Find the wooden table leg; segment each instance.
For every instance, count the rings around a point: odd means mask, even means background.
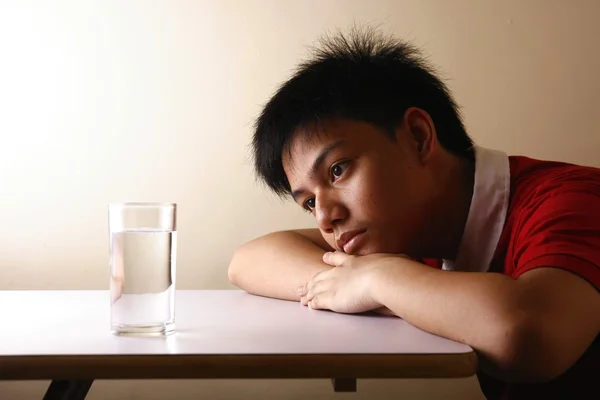
[[[84,400],[94,380],[53,380],[47,390],[43,400]]]
[[[332,378],[331,380],[335,392],[356,392],[357,386],[356,379],[352,378]]]

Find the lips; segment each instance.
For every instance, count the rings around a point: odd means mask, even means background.
[[[365,231],[366,230],[354,230],[345,232],[339,236],[336,240],[336,245],[337,243],[338,248],[343,249],[344,253],[351,254],[354,248],[355,248],[359,245]]]

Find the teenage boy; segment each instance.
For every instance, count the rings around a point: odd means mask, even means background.
[[[374,311],[395,315],[428,332],[468,344],[476,350],[480,361],[479,381],[483,392],[489,399],[544,398],[586,398],[597,392],[595,384],[600,368],[600,169],[516,156],[474,145],[467,133],[450,92],[412,45],[370,32],[354,31],[350,36],[338,35],[328,39],[269,100],[257,121],[253,142],[256,172],[276,194],[287,195],[316,218],[317,229],[275,232],[242,245],[234,254],[229,269],[230,280],[240,288],[257,295],[299,301],[310,308],[346,313]]]

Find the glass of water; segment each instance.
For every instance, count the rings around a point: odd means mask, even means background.
[[[163,336],[174,332],[175,328],[174,313],[177,241],[176,222],[176,203],[117,203],[109,205],[110,262],[111,330],[115,335]]]

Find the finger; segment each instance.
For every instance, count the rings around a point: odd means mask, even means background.
[[[304,284],[296,289],[296,294],[302,297],[303,296],[305,296],[308,291],[307,284]]]
[[[308,282],[306,286],[306,287],[308,293],[313,288],[315,284],[324,280],[328,277],[331,270],[325,270],[327,271],[322,271],[318,273]]]
[[[332,266],[340,266],[345,262],[352,257],[352,256],[345,253],[338,251],[334,251],[336,252],[329,252],[324,254],[323,257],[323,261],[328,264]]]
[[[301,296],[300,303],[301,305],[306,306],[308,305],[308,301],[307,296],[303,296],[302,298]]]
[[[310,281],[296,289],[296,293],[301,297],[306,295],[315,282],[319,281],[325,278],[326,276],[322,275],[328,271],[321,271],[313,276],[313,277]]]
[[[329,281],[324,280],[318,281],[313,284],[310,290],[308,290],[306,294],[301,297],[300,302],[303,305],[307,305],[314,297],[318,295],[322,295],[326,293],[329,286]]]
[[[327,281],[319,281],[321,282],[316,282],[313,286],[304,297],[308,300],[306,301],[311,301],[317,294],[321,294],[326,291],[328,286]]]
[[[321,295],[312,298],[308,303],[308,307],[315,310],[322,309],[327,309],[326,304],[325,297]]]
[[[311,301],[309,301],[307,305],[310,309],[319,310],[331,310],[331,298],[332,298],[329,294],[325,293],[318,293],[317,295],[313,297]]]

